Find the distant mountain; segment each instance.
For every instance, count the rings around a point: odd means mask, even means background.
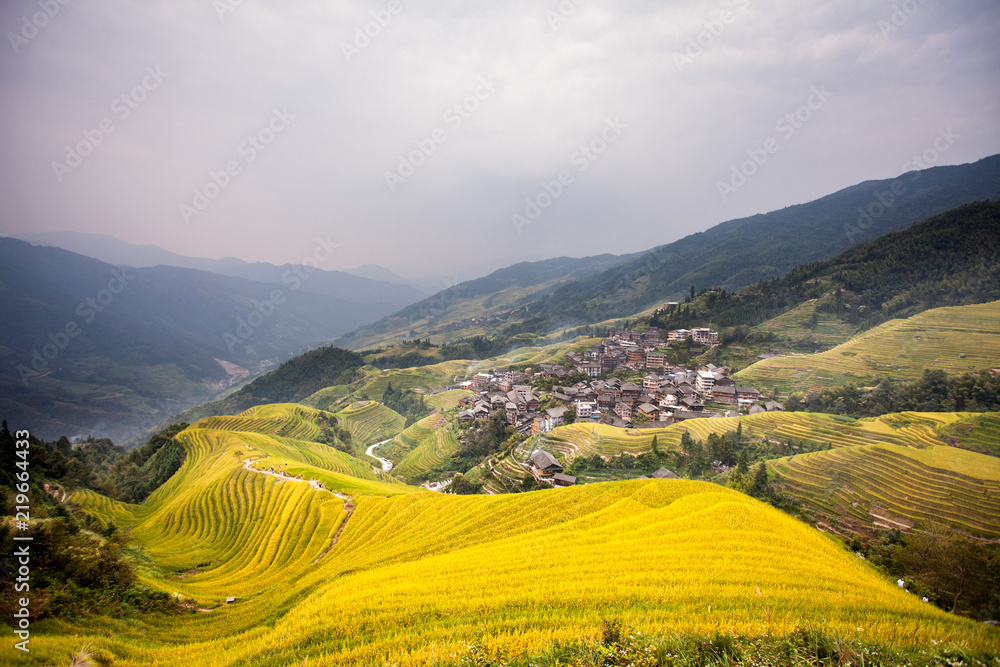
[[[690,290],[716,286],[732,290],[786,274],[798,265],[828,259],[852,246],[970,202],[1000,199],[1000,154],[969,164],[909,172],[894,179],[867,181],[812,202],[727,222],[643,253],[617,257],[608,255],[579,259],[564,258],[517,264],[494,272],[484,278],[463,282],[338,339],[336,344],[358,350],[391,344],[401,339],[434,336],[434,342],[448,342],[477,335],[512,331],[544,334],[558,329],[635,315],[663,301],[683,298]]]
[[[207,416],[222,415],[234,415],[256,406],[272,403],[288,403],[299,402],[321,389],[338,384],[347,384],[354,380],[354,371],[364,365],[363,357],[354,352],[335,347],[321,347],[288,360],[275,369],[261,376],[224,398],[196,406],[179,416],[190,423]]]
[[[178,411],[215,396],[235,378],[263,368],[387,313],[390,305],[352,303],[328,295],[190,269],[165,266],[124,269],[57,248],[33,246],[23,240],[0,239],[0,373],[0,416],[45,438],[92,434],[123,440]]]
[[[716,286],[732,290],[785,274],[799,265],[829,258],[856,244],[890,232],[904,229],[916,222],[973,201],[1000,199],[1000,154],[970,164],[931,168],[880,181],[868,181],[814,201],[765,214],[725,222],[710,229],[657,248],[600,273],[560,287],[551,294],[528,305],[528,310],[538,318],[538,332],[576,324],[592,323],[637,313],[664,300],[677,300],[691,289]]]
[[[278,266],[268,263],[249,263],[234,257],[216,259],[186,257],[163,249],[154,245],[133,245],[107,235],[72,232],[19,233],[13,237],[35,244],[58,247],[112,264],[139,268],[163,265],[201,270],[213,273],[291,287],[297,284],[301,291],[332,296],[346,301],[363,304],[385,304],[396,309],[423,299],[427,295],[386,269],[381,271],[397,280],[378,277],[368,277],[356,272],[330,271],[310,267],[306,273],[298,265],[286,264]]]
[[[372,264],[368,264],[344,270],[345,273],[375,281],[383,281],[399,285],[408,285],[415,286],[412,282],[403,278],[388,268],[378,265]]]
[[[459,283],[376,322],[361,328],[335,341],[338,345],[358,350],[391,343],[396,339],[444,335],[457,338],[467,335],[468,331],[481,331],[485,320],[501,322],[520,317],[518,311],[526,305],[554,291],[561,285],[595,275],[638,256],[602,254],[597,256],[581,258],[564,257],[532,262],[523,262],[495,271],[484,277]]]
[[[651,325],[669,329],[688,328],[710,322],[717,327],[756,326],[795,309],[801,316],[804,309],[846,325],[847,331],[858,332],[897,318],[907,318],[930,308],[976,304],[1000,300],[1000,202],[983,201],[967,204],[914,224],[905,230],[889,233],[865,243],[858,244],[828,260],[801,265],[781,277],[742,288],[739,292],[709,290],[677,308],[660,310],[648,318]],[[806,337],[815,329],[815,322],[798,326]]]

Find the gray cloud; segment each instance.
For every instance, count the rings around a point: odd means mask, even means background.
[[[191,255],[283,262],[300,260],[320,235],[332,234],[341,244],[338,268],[376,262],[410,273],[469,277],[519,259],[641,250],[734,218],[806,201],[862,180],[894,176],[910,156],[931,145],[939,128],[951,126],[961,137],[938,164],[968,162],[1000,151],[999,5],[977,2],[784,2],[760,0],[583,2],[565,17],[558,2],[400,2],[401,12],[388,14],[388,1],[308,3],[244,0],[220,18],[212,2],[67,2],[27,41],[9,38],[39,10],[39,1],[4,2],[0,89],[4,102],[0,233],[69,230],[105,233]],[[574,182],[518,234],[510,218],[562,170],[571,170]],[[779,149],[724,202],[717,185],[770,138]],[[599,135],[607,119],[618,117],[628,128],[581,172],[573,162],[573,153]],[[59,181],[51,166],[106,120],[113,131]],[[234,160],[240,169],[205,209],[185,222],[179,210]],[[392,193],[384,177],[437,130],[446,137]],[[776,129],[777,121],[808,102],[812,86],[824,86],[833,94],[787,137]],[[294,116],[251,161],[245,144],[252,135],[264,139],[275,108]],[[392,19],[347,61],[343,48],[375,17]],[[149,66],[169,74],[132,107],[120,100],[147,78]],[[469,102],[483,76],[500,82],[489,96]]]

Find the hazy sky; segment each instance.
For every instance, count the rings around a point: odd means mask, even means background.
[[[864,180],[896,176],[910,157],[928,152],[935,164],[959,164],[1000,152],[1000,3],[979,0],[835,1],[476,1],[102,0],[5,0],[0,6],[0,87],[3,135],[0,233],[71,230],[110,234],[132,243],[152,243],[185,255],[295,263],[314,253],[318,236],[340,244],[325,269],[380,263],[407,275],[472,277],[517,260],[643,250],[730,219],[810,200]]]

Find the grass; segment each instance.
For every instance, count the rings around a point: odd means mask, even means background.
[[[945,613],[904,592],[824,534],[748,496],[705,482],[654,480],[603,483],[516,495],[448,496],[364,478],[345,455],[321,444],[263,433],[207,427],[207,419],[179,434],[188,455],[183,467],[142,505],[117,504],[90,492],[74,496],[86,510],[129,528],[151,563],[139,576],[148,585],[192,599],[212,612],[145,616],[139,621],[97,616],[33,623],[32,650],[21,665],[65,664],[81,645],[90,645],[96,660],[117,665],[301,665],[412,665],[443,661],[479,640],[530,652],[597,633],[604,617],[615,617],[640,631],[708,635],[719,631],[784,637],[805,626],[894,647],[931,647],[936,641],[979,651],[1000,652],[1000,638],[993,629]],[[815,422],[846,439],[864,440],[869,434],[919,439],[964,416],[938,422],[923,415],[902,416],[898,420],[845,423],[830,419]],[[284,463],[290,474],[351,478],[353,513],[332,493],[245,469],[237,452]],[[746,418],[743,429],[772,430],[809,423],[795,415],[776,415],[786,423]],[[609,446],[648,442],[643,434],[597,431]],[[720,420],[695,420],[690,426],[721,428]],[[245,416],[244,428],[257,427],[261,411]],[[239,598],[234,605],[220,604],[227,595]],[[555,432],[574,433],[583,429],[570,426]]]
[[[1000,538],[1000,459],[949,447],[939,446],[922,449],[892,445],[865,445],[799,455],[769,462],[769,470],[782,492],[824,516],[828,522],[843,521],[854,528],[873,528],[911,527],[915,524],[933,522],[989,538]]]
[[[403,430],[405,423],[405,418],[389,408],[379,403],[372,401],[360,401],[352,404],[336,414],[339,426],[350,431],[353,440],[356,456],[363,457],[366,446],[382,440],[392,438]]]
[[[455,390],[450,390],[440,393],[426,396],[424,400],[427,406],[443,411],[453,410],[457,407],[460,400],[466,397],[473,395],[472,391],[457,389]]]
[[[851,382],[864,385],[873,381],[876,375],[889,376],[903,380],[919,379],[925,369],[941,369],[953,374],[1000,366],[1000,301],[984,304],[932,309],[903,320],[893,320],[867,331],[832,349],[818,354],[785,357],[760,361],[737,374],[737,382],[762,389],[773,388],[784,394],[841,385]]]
[[[828,348],[848,342],[856,334],[856,328],[849,323],[845,322],[834,314],[817,310],[818,306],[825,301],[833,300],[829,294],[819,299],[809,300],[753,328],[757,333],[772,333],[780,337],[782,341],[773,345],[779,347],[789,343],[795,347],[810,345]],[[817,319],[813,325],[813,316]]]

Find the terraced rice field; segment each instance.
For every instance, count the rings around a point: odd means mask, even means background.
[[[887,528],[937,523],[985,537],[1000,538],[1000,459],[968,451],[939,446],[920,449],[890,445],[867,445],[798,455],[769,462],[769,469],[778,486],[788,495],[831,518],[850,516],[865,523]]]
[[[86,492],[75,497],[87,511],[130,528],[150,560],[140,577],[152,586],[193,599],[211,612],[132,619],[78,618],[33,623],[32,651],[20,665],[66,664],[80,645],[90,644],[99,660],[124,667],[158,665],[300,665],[425,664],[459,651],[467,642],[481,640],[534,651],[555,641],[598,634],[602,617],[617,617],[644,632],[765,632],[780,635],[806,625],[836,634],[906,646],[946,642],[981,650],[1000,651],[1000,638],[993,629],[944,613],[904,592],[820,532],[740,493],[706,483],[660,480],[603,483],[535,493],[495,496],[446,496],[333,471],[346,463],[331,448],[292,439],[230,429],[207,429],[202,421],[178,435],[189,455],[178,473],[141,505],[123,505]],[[350,480],[354,511],[348,520],[344,502],[330,492],[246,469],[238,452],[285,460],[288,467]],[[893,430],[924,428],[918,415],[878,427]],[[239,598],[235,604],[219,604],[227,595]]]
[[[960,446],[979,452],[996,456],[1000,456],[1000,414],[971,415],[948,425],[941,432],[942,436]]]
[[[364,448],[369,444],[393,437],[404,429],[406,419],[392,410],[379,403],[372,401],[359,401],[349,406],[336,414],[340,426],[350,431],[359,457],[364,455]]]
[[[830,347],[847,342],[856,334],[855,326],[844,322],[832,313],[819,311],[817,307],[822,301],[831,300],[829,293],[820,300],[807,301],[774,318],[753,328],[761,333],[773,333],[786,340],[799,341],[807,339],[817,341],[824,347]],[[813,325],[813,316],[817,319]]]
[[[281,436],[302,440],[312,440],[321,435],[321,428],[316,424],[317,420],[334,417],[335,415],[296,404],[270,404],[251,408],[235,416],[217,416],[207,418],[200,423],[207,429],[230,430]]]
[[[457,389],[450,390],[436,394],[425,396],[425,404],[430,407],[443,411],[447,411],[455,409],[462,398],[473,395],[473,392],[466,390]]]
[[[459,648],[463,642],[485,635],[527,649],[597,631],[602,616],[615,615],[640,628],[713,632],[720,624],[738,631],[762,628],[779,634],[808,621],[830,629],[898,643],[950,639],[984,647],[996,641],[986,628],[941,613],[902,592],[818,532],[740,494],[703,483],[655,481],[604,484],[513,496],[448,497],[425,492],[385,498],[357,493],[354,514],[333,549],[329,540],[344,518],[342,502],[330,494],[243,470],[231,455],[238,433],[193,429],[183,437],[192,454],[176,481],[142,506],[116,510],[116,520],[130,521],[152,558],[169,572],[183,572],[209,564],[181,579],[165,577],[158,584],[211,605],[230,594],[242,600],[206,614],[150,620],[141,629],[124,622],[97,632],[82,625],[51,632],[40,626],[35,659],[54,661],[88,641],[123,665],[298,664],[308,656],[310,664],[417,663]]]
[[[878,375],[910,380],[919,378],[925,369],[940,369],[952,373],[969,372],[1000,366],[1000,302],[984,304],[941,308],[926,311],[907,319],[890,321],[861,334],[842,345],[818,354],[785,357],[760,361],[735,375],[739,383],[760,388],[776,388],[779,392],[802,391],[845,384],[851,381],[861,384],[869,383]]]
[[[389,442],[379,447],[379,454],[394,463],[393,476],[406,480],[419,478],[443,462],[450,456],[459,450],[460,444],[449,428],[449,418],[441,414],[434,414],[417,421]]]
[[[965,419],[979,419],[973,413],[924,413],[906,412],[859,420],[817,413],[772,412],[740,417],[690,420],[661,429],[623,429],[601,424],[580,423],[561,426],[546,434],[540,434],[537,441],[539,446],[569,461],[577,456],[599,454],[608,458],[624,451],[634,455],[650,451],[653,435],[657,436],[658,444],[665,449],[679,447],[682,434],[688,430],[695,439],[704,440],[712,433],[723,434],[733,432],[741,422],[745,437],[763,437],[808,444],[813,447],[844,447],[875,444],[891,444],[920,447],[953,444],[961,448],[966,442],[966,436],[946,436],[946,428]],[[973,443],[980,435],[970,436],[968,442]]]

